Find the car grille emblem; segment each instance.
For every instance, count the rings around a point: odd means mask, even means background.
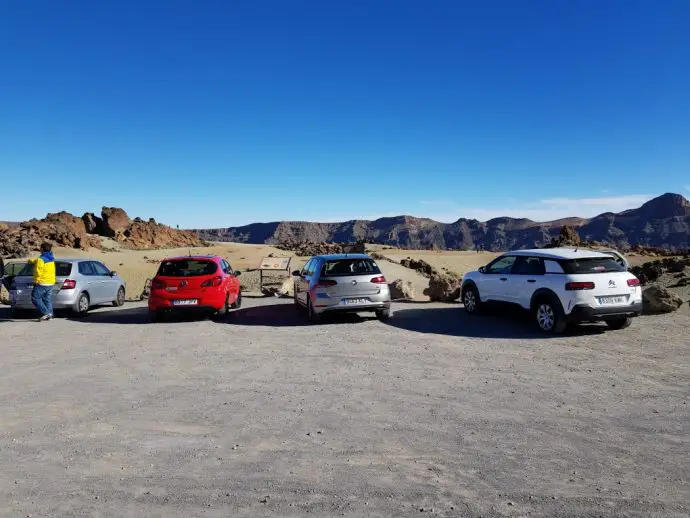
[[[188,284],[188,282],[186,281],[181,281],[179,285],[181,287],[187,286]]]
[[[351,283],[353,286],[357,284],[357,281],[355,280],[354,279]]]
[[[614,288],[616,287],[616,283],[612,280],[610,280],[609,283],[608,282],[610,288]]]

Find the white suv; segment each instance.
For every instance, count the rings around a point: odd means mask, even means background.
[[[514,304],[532,312],[537,323],[543,331],[554,333],[562,332],[568,323],[605,321],[611,329],[621,329],[629,326],[633,317],[641,315],[642,309],[642,292],[639,280],[609,254],[586,250],[556,248],[550,249],[512,251],[499,257],[488,265],[465,275],[462,287],[462,299],[466,312],[479,313],[485,304],[493,302]]]

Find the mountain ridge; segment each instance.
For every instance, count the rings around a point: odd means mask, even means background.
[[[368,220],[353,220],[325,223],[302,221],[277,221],[265,223],[254,223],[242,226],[206,229],[192,229],[203,239],[211,241],[231,241],[255,244],[277,244],[291,241],[332,242],[352,242],[362,240],[367,242],[404,248],[472,249],[478,246],[494,251],[545,246],[555,237],[565,224],[575,227],[583,239],[612,245],[623,249],[635,246],[647,246],[690,249],[690,202],[680,194],[666,193],[644,203],[640,207],[616,213],[606,212],[590,218],[569,217],[545,222],[538,222],[523,218],[499,217],[483,222],[473,219],[461,218],[451,223],[443,223],[431,219],[404,215]]]

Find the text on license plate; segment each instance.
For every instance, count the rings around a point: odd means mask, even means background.
[[[368,299],[362,298],[353,298],[351,299],[346,299],[342,302],[347,305],[351,305],[364,304],[368,303]]]
[[[183,299],[181,300],[175,300],[173,301],[173,305],[178,306],[186,306],[195,305],[199,304],[197,299]]]
[[[599,300],[600,304],[605,305],[622,304],[626,303],[626,297],[624,296],[602,296],[604,297],[599,297]]]

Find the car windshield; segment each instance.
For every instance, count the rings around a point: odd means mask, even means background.
[[[327,260],[322,269],[321,275],[326,277],[341,276],[366,275],[379,274],[381,273],[376,263],[370,259],[355,258],[351,259],[347,258],[348,259]]]
[[[158,275],[166,277],[184,277],[201,276],[214,274],[217,270],[217,265],[214,261],[194,259],[187,259],[183,260],[178,260],[164,261],[161,265],[159,269]]]
[[[592,274],[601,273],[624,272],[625,268],[618,263],[614,258],[584,258],[583,259],[579,259],[564,261],[563,267],[566,274]]]

